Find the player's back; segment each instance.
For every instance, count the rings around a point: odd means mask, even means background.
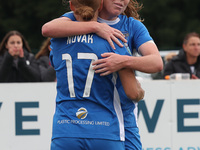
[[[53,39],[51,40],[52,48],[53,59],[52,63],[56,71],[57,79],[57,96],[56,101],[59,108],[59,114],[63,114],[60,116],[66,116],[63,118],[57,117],[57,119],[54,119],[54,128],[58,128],[62,125],[62,128],[66,128],[67,136],[71,137],[75,136],[91,138],[100,138],[116,140],[124,140],[123,117],[120,105],[118,94],[116,89],[114,85],[116,81],[117,75],[113,74],[103,77],[98,74],[95,74],[92,68],[92,62],[100,58],[102,53],[109,52],[114,52],[108,43],[108,42],[94,34],[89,34],[85,35],[82,35],[70,37]],[[54,130],[54,137],[58,137],[64,133]],[[122,54],[126,54],[125,49],[120,49]],[[73,132],[77,132],[77,134]]]
[[[68,100],[83,100],[85,99],[93,101],[97,101],[98,99],[103,100],[101,99],[107,100],[102,96],[109,95],[109,100],[112,94],[107,91],[113,91],[114,86],[112,78],[114,78],[113,74],[103,77],[102,78],[99,74],[95,74],[92,68],[92,62],[100,58],[102,53],[107,52],[112,52],[112,50],[106,42],[106,41],[99,37],[94,34],[88,34],[86,35],[82,35],[58,39],[54,39],[51,41],[53,50],[53,64],[55,69],[57,73],[57,81],[59,96],[57,102]]]

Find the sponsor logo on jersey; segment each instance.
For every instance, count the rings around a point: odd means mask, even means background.
[[[88,110],[82,107],[81,108],[80,107],[76,113],[77,118],[80,119],[85,119],[86,118],[88,113],[87,111]]]

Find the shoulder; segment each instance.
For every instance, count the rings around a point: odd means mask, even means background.
[[[183,61],[185,61],[186,57],[184,50],[180,50],[178,54],[177,56],[176,54],[176,56],[172,58],[172,62]]]
[[[30,61],[31,62],[36,61],[35,56],[33,53],[29,52],[26,50],[24,50],[24,57],[26,61]]]
[[[42,56],[38,58],[38,61],[47,61],[48,63],[49,57],[47,56]]]
[[[65,44],[67,42],[67,38],[69,37],[65,37],[63,38],[52,38],[51,41],[51,45],[50,46],[52,50],[62,48]],[[70,36],[69,39],[71,38]]]
[[[144,26],[144,25],[141,21],[137,20],[132,17],[128,17],[124,15],[120,15],[118,16],[120,19],[120,21],[130,23],[131,25]]]
[[[73,21],[75,21],[76,20],[74,14],[74,13],[75,12],[72,11],[68,12],[62,15],[61,17],[65,17],[69,18]]]
[[[48,66],[49,65],[49,61],[50,61],[48,56],[41,56],[41,57],[37,59],[37,62],[41,65],[47,65]]]
[[[34,54],[30,52],[28,52],[25,48],[24,50],[24,56],[27,57],[34,57]]]
[[[2,58],[9,54],[8,51],[6,51],[0,54],[0,58]]]

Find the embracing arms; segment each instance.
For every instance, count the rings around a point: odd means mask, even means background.
[[[107,75],[123,68],[130,68],[134,70],[136,70],[147,73],[153,73],[161,71],[163,68],[163,62],[158,50],[156,46],[153,42],[146,42],[140,46],[139,50],[142,54],[144,56],[140,57],[137,57],[120,55],[112,53],[106,53],[102,54],[102,57],[104,57],[104,59],[100,59],[94,62],[93,65],[97,65],[92,69],[97,70],[94,72],[99,73],[101,73],[101,75]]]
[[[156,45],[154,42],[147,42],[143,44],[139,47],[139,49],[140,53],[144,56],[141,57],[123,56],[117,54],[109,53],[102,54],[102,58],[103,57],[107,59],[102,59],[97,61],[93,63],[93,65],[97,65],[92,69],[96,69],[96,73],[101,73],[101,75],[107,75],[113,72],[115,72],[123,68],[130,68],[134,70],[136,70],[147,73],[153,73],[161,71],[163,68],[163,62]],[[122,47],[122,45],[118,40],[118,38],[122,40],[123,42],[127,42],[126,41],[123,34],[118,30],[111,27],[104,23],[99,23],[94,21],[86,22],[75,22],[66,17],[62,17],[53,20],[43,25],[42,30],[42,32],[43,36],[50,37],[62,37],[91,33],[95,33],[101,37],[107,40],[114,50],[115,48],[113,42],[115,42],[120,46]]]
[[[119,71],[118,71],[122,85],[127,96],[127,97],[136,102],[138,102],[145,97],[144,96],[145,93],[141,86],[141,85],[137,79],[136,80],[135,75],[132,69],[123,69]]]
[[[123,42],[127,42],[123,35],[120,31],[116,29],[111,27],[105,23],[99,23],[95,21],[82,22],[78,22],[72,21],[68,18],[66,17],[61,17],[48,22],[42,26],[42,35],[46,37],[53,37],[51,38],[64,37],[69,36],[86,34],[91,33],[95,33],[101,37],[107,40],[113,49],[115,49],[113,42],[116,42],[120,47],[124,47],[123,46],[119,41],[118,38],[122,40]]]

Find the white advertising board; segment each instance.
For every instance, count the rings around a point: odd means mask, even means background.
[[[200,91],[200,81],[190,80],[185,81],[156,81],[144,82],[142,85],[146,92],[144,100],[140,102],[139,107],[139,114],[138,121],[142,144],[143,142],[143,150],[200,150]]]
[[[143,150],[200,150],[200,80],[176,81],[168,81],[161,80],[157,81],[141,81],[142,86],[145,90],[145,99],[139,102],[139,113],[138,122],[140,131],[141,139],[143,146]],[[55,107],[56,87],[56,83],[12,83],[8,84],[0,84],[0,150],[50,150],[50,145],[52,129],[52,121]]]
[[[50,146],[52,122],[55,104],[56,84],[54,83],[38,83],[16,84],[10,83],[12,84],[0,84],[0,144],[0,150],[50,150]]]

